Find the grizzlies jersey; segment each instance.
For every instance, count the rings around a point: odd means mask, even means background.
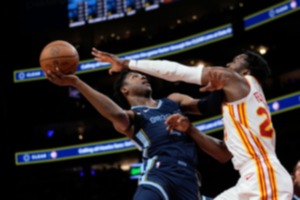
[[[194,166],[196,165],[197,155],[197,148],[193,140],[185,134],[175,131],[170,132],[166,130],[165,119],[172,114],[177,113],[181,113],[180,109],[177,103],[167,98],[163,98],[158,101],[157,107],[137,106],[132,107],[131,109],[136,112],[138,121],[137,120],[137,125],[141,128],[139,132],[134,136],[133,140],[139,149],[143,151],[143,158],[146,159],[151,158],[155,156],[159,156],[170,157],[175,159],[182,160]]]

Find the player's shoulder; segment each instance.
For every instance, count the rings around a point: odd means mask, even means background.
[[[178,93],[172,93],[165,97],[158,100],[162,103],[161,104],[167,105],[165,104],[177,104],[181,101],[179,101],[179,96],[175,95]]]
[[[169,94],[166,98],[163,98],[168,100],[166,101],[170,101],[175,102],[177,103],[180,102],[181,97],[182,99],[182,94],[178,93],[173,93]]]
[[[173,100],[174,101],[178,101],[182,99],[183,98],[190,97],[188,95],[176,92],[174,92],[170,94],[166,97],[169,99]]]
[[[247,82],[250,87],[254,87],[253,86],[261,88],[259,87],[261,87],[259,82],[254,76],[250,75],[245,75],[244,78]]]

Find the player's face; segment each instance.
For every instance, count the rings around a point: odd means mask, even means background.
[[[140,92],[151,91],[151,86],[146,76],[142,74],[135,72],[131,72],[129,73],[128,73],[124,81],[124,85],[123,88],[127,89],[127,90],[132,92],[133,93]]]
[[[246,54],[240,54],[235,57],[234,57],[232,61],[226,64],[226,67],[231,69],[243,75],[244,75],[244,71],[247,70],[248,64],[246,60],[247,56]]]

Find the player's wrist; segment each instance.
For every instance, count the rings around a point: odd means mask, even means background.
[[[126,60],[129,62],[127,63],[128,69],[132,70],[136,70],[136,67],[135,67],[137,64],[137,60]]]
[[[79,87],[82,82],[80,78],[78,76],[74,76],[71,81],[70,83],[70,87],[71,86],[76,88]]]
[[[124,69],[130,69],[129,65],[130,61],[129,59],[125,59],[120,61],[122,66],[123,66]]]
[[[185,132],[186,134],[191,136],[197,133],[197,131],[195,130],[197,130],[195,126],[192,126],[194,125],[190,123],[186,131]]]

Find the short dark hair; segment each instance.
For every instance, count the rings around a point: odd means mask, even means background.
[[[271,74],[271,70],[268,63],[264,57],[263,57],[259,54],[253,51],[249,50],[244,50],[243,54],[247,55],[246,61],[249,65],[248,68],[251,72],[252,75],[261,83],[263,83]]]
[[[121,91],[121,87],[124,85],[124,81],[128,73],[133,72],[130,70],[124,70],[120,72],[115,82],[114,83],[114,97],[119,105],[123,108],[125,109],[129,109],[130,107],[130,105],[125,97]]]

